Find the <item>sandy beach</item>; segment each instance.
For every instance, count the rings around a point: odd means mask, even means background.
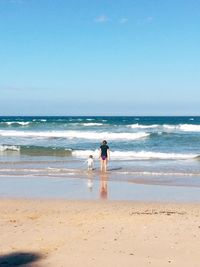
[[[0,204],[0,230],[1,242],[0,249],[1,253],[0,260],[0,266],[50,266],[54,267],[77,266],[138,266],[142,267],[149,266],[159,267],[172,266],[188,266],[192,267],[199,266],[200,256],[199,252],[200,242],[200,204],[176,204],[156,203],[97,201],[42,200],[12,199],[1,199]]]

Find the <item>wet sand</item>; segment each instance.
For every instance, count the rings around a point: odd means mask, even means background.
[[[136,266],[141,267],[152,266],[156,267],[175,266],[184,267],[188,266],[195,267],[199,266],[200,258],[199,250],[200,244],[200,204],[175,204],[116,201],[80,201],[58,200],[43,200],[1,199],[0,204],[0,234],[1,238],[0,251],[0,266],[15,266],[16,262],[19,266],[48,266],[53,267],[78,266]]]
[[[92,174],[88,174],[81,178],[75,177],[71,178],[67,177],[33,177],[35,176],[23,177],[14,176],[6,177],[0,177],[0,199],[5,198],[10,199],[14,198],[27,199],[55,199],[78,200],[98,200],[103,199],[119,201],[129,201],[152,202],[166,202],[189,203],[200,203],[200,187],[187,185],[188,186],[179,186],[154,184],[152,181],[148,181],[148,183],[140,181],[132,181],[124,180],[114,181],[110,179],[110,176],[106,175],[102,175],[98,177]]]

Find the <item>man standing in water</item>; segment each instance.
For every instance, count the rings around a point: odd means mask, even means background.
[[[107,142],[105,139],[102,143],[102,145],[100,147],[100,153],[99,157],[101,162],[101,170],[102,172],[104,170],[106,173],[107,169],[107,165],[108,161],[110,158],[110,152],[108,144],[107,146]]]

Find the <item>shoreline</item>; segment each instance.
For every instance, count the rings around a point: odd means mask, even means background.
[[[69,177],[47,177],[43,176],[37,177],[33,176],[25,177],[18,177],[14,176],[10,177],[0,177],[0,199],[6,198],[19,199],[50,199],[77,200],[88,201],[86,200],[95,201],[99,200],[110,201],[125,201],[167,203],[167,202],[176,203],[200,203],[200,187],[185,186],[179,185],[178,186],[152,183],[141,183],[135,179],[135,183],[133,180],[110,180],[108,176],[104,175],[101,177],[97,177],[92,174],[81,178]],[[144,182],[141,178],[140,182]]]
[[[199,266],[200,256],[198,252],[200,243],[199,239],[200,231],[200,204],[178,203],[159,203],[124,201],[98,201],[66,200],[45,200],[37,199],[33,200],[21,199],[1,199],[0,204],[0,216],[1,226],[0,230],[1,240],[1,246],[0,265],[4,260],[4,266],[16,266],[10,265],[14,261],[36,267],[51,266],[74,266],[82,266],[83,262],[85,266],[123,266],[126,262],[126,266],[139,266],[143,267],[150,266],[158,267],[173,266],[191,266],[195,267]]]

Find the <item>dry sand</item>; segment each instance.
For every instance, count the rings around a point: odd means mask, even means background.
[[[147,266],[162,267],[168,266],[191,267],[200,267],[200,204],[175,204],[124,202],[94,201],[44,200],[12,200],[2,199],[0,202],[0,266],[48,266],[57,267],[102,266],[106,267],[129,266],[143,267]]]

